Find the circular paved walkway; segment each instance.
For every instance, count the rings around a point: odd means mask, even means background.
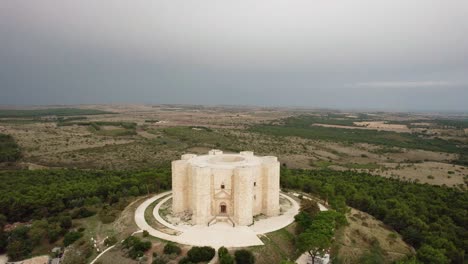
[[[289,200],[292,204],[291,208],[286,212],[281,215],[256,221],[252,226],[239,226],[233,227],[229,224],[220,222],[209,226],[201,225],[173,225],[164,220],[159,214],[159,209],[164,202],[171,198],[171,192],[169,191],[154,196],[143,202],[137,209],[135,213],[135,222],[140,229],[148,231],[150,235],[166,240],[172,241],[181,244],[200,246],[210,246],[216,248],[223,246],[228,247],[243,247],[259,245],[263,245],[262,241],[258,238],[258,235],[272,232],[287,226],[294,221],[294,217],[299,211],[299,204],[293,199],[287,195],[279,194]],[[144,213],[147,207],[157,200],[163,198],[155,207],[153,214],[157,221],[169,228],[180,232],[180,235],[170,235],[162,232],[150,226],[146,221],[144,217]]]

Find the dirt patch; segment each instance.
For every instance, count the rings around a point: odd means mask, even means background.
[[[383,131],[389,131],[401,133],[410,133],[413,131],[406,126],[407,125],[392,124],[388,124],[383,121],[376,121],[374,122],[354,122],[354,126],[338,125],[324,124],[316,123],[312,125],[316,126],[327,127],[331,128],[352,129],[374,130]]]
[[[449,186],[462,185],[466,185],[465,179],[468,175],[467,167],[450,164],[438,162],[425,162],[421,163],[385,164],[387,169],[383,171],[376,171],[372,173],[387,177],[394,177],[406,180],[416,181],[422,183],[427,183],[435,185],[444,185]]]
[[[358,263],[359,258],[371,248],[374,240],[377,240],[384,254],[385,263],[391,263],[408,255],[414,254],[414,250],[401,239],[401,236],[370,215],[355,209],[351,208],[351,210],[346,216],[349,223],[350,224],[340,231],[336,236],[338,247],[338,256],[343,263]]]

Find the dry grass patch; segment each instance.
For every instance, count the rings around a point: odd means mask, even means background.
[[[374,241],[377,240],[383,251],[385,263],[391,263],[396,260],[400,259],[407,255],[414,254],[414,250],[401,239],[401,236],[370,215],[352,208],[350,212],[346,215],[349,225],[339,230],[336,235],[336,242],[337,252],[335,248],[334,254],[338,254],[339,259],[344,263],[358,263],[359,258],[365,253],[369,251]]]

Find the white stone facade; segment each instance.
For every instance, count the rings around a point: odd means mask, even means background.
[[[172,182],[173,198],[172,207],[175,214],[187,211],[192,213],[192,223],[198,225],[205,225],[217,217],[227,217],[237,225],[249,225],[253,223],[253,216],[261,214],[268,216],[275,216],[279,214],[279,195],[280,165],[276,157],[270,156],[259,157],[248,151],[244,151],[237,154],[224,154],[219,150],[211,150],[208,155],[184,154],[181,159],[172,162]]]

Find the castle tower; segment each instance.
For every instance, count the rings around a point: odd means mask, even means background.
[[[253,217],[258,214],[263,214],[269,216],[279,215],[279,188],[280,166],[276,157],[263,157],[255,156],[251,151],[244,151],[237,154],[225,154],[219,150],[211,150],[208,154],[199,156],[192,154],[184,154],[180,160],[172,161],[173,213],[192,212],[192,224],[201,225],[207,224],[214,219],[228,219],[238,225],[249,225],[253,223]]]

